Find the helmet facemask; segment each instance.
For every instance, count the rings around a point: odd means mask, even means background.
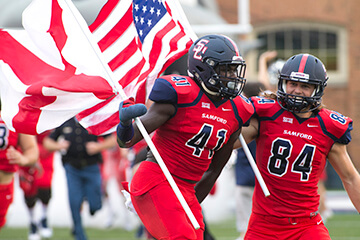
[[[324,86],[322,86],[322,82],[318,80],[314,80],[304,79],[295,76],[296,74],[295,72],[290,78],[285,76],[280,75],[277,95],[278,97],[277,99],[281,107],[291,112],[298,113],[304,113],[315,110],[317,108],[321,105]],[[286,87],[287,81],[292,81],[301,82],[309,84],[315,85],[314,91],[310,97],[296,95],[288,93]]]
[[[213,60],[209,59],[205,59],[204,61],[208,66],[211,69],[212,75],[207,81],[201,81],[203,87],[207,93],[211,95],[220,96],[224,98],[231,99],[237,96],[242,92],[246,82],[245,75],[246,68],[246,64],[242,61],[225,61],[217,63]]]

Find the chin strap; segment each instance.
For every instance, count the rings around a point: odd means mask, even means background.
[[[204,90],[209,94],[215,96],[220,96],[220,93],[219,92],[215,92],[208,89],[204,83],[205,82],[201,81],[201,85]]]
[[[219,92],[215,92],[208,89],[205,84],[201,79],[198,73],[194,72],[194,74],[192,74],[188,69],[188,75],[193,78],[195,78],[199,83],[200,81],[200,83],[202,87],[205,91],[207,93],[210,95],[215,96],[220,96],[220,93]]]

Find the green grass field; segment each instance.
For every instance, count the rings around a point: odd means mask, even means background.
[[[336,214],[326,222],[326,226],[328,227],[332,240],[360,240],[360,215],[354,214]],[[135,231],[128,232],[124,230],[116,228],[110,229],[104,229],[88,228],[86,229],[89,240],[136,240],[135,235]],[[238,235],[235,228],[235,219],[231,219],[218,223],[209,225],[210,232],[216,237],[216,240],[235,240]],[[5,227],[0,233],[0,240],[27,240],[27,228],[11,228]],[[69,228],[55,228],[52,240],[63,240],[72,239]]]

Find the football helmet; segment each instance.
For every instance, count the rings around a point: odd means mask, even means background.
[[[230,38],[222,35],[206,35],[195,41],[190,48],[188,54],[188,74],[196,80],[208,94],[215,96],[220,96],[224,98],[230,99],[235,97],[241,93],[245,85],[246,80],[245,75],[246,66],[245,62],[240,54],[236,45]]]
[[[291,57],[286,61],[283,67],[280,72],[278,84],[277,99],[281,107],[287,110],[292,112],[299,113],[308,112],[314,110],[320,106],[328,78],[325,67],[321,61],[317,58],[309,54],[299,54]],[[301,96],[290,94],[286,92],[286,81],[293,81],[311,84],[315,85],[314,91],[310,97]]]

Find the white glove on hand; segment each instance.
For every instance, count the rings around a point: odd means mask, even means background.
[[[126,208],[131,212],[136,214],[137,216],[136,210],[135,210],[131,200],[129,192],[128,192],[125,190],[121,190],[121,191],[125,198],[126,199],[125,204]]]

